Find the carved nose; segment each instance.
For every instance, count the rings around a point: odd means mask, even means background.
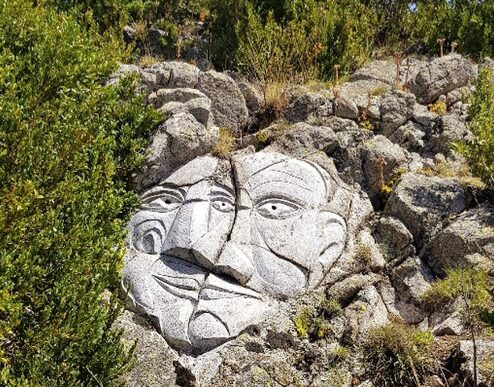
[[[198,264],[208,269],[212,268],[215,259],[221,248],[221,244],[220,240],[215,241],[214,238],[209,238],[209,247],[205,242],[208,238],[208,223],[209,203],[205,201],[198,201],[185,204],[179,210],[167,235],[161,250],[163,254],[175,256]]]
[[[234,278],[243,285],[247,283],[253,274],[254,270],[252,255],[252,250],[250,246],[234,243],[236,242],[227,242],[218,260],[215,265],[215,269],[220,272],[228,275]]]

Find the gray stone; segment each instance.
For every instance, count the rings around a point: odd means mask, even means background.
[[[435,336],[442,336],[446,335],[451,336],[453,335],[457,336],[461,335],[464,331],[465,327],[464,328],[463,319],[459,312],[455,312],[449,315],[448,315],[446,319],[441,322],[433,327],[432,332]]]
[[[446,94],[458,88],[468,85],[474,78],[476,74],[475,67],[465,58],[456,54],[451,54],[434,60],[422,68],[415,76],[410,85],[410,91],[417,96],[417,100],[423,104],[428,104],[437,100],[440,95]]]
[[[391,90],[392,87],[388,84],[378,80],[366,79],[361,79],[350,82],[346,82],[338,86],[338,96],[346,100],[349,105],[348,109],[354,110],[356,106],[359,115],[369,118],[379,119],[379,107],[380,97],[387,92]],[[353,117],[348,117],[353,119]]]
[[[284,114],[285,118],[290,122],[299,122],[306,121],[311,122],[318,118],[331,116],[333,111],[333,106],[330,99],[318,93],[312,93],[312,92],[303,95],[294,100],[286,110]]]
[[[393,270],[392,277],[393,284],[397,293],[403,302],[408,303],[413,303],[416,305],[421,305],[421,297],[425,291],[430,288],[430,284],[434,278],[430,269],[423,263],[419,257],[411,257]]]
[[[239,88],[243,95],[248,109],[251,114],[254,114],[259,111],[264,107],[264,98],[262,92],[253,84],[247,81],[243,80],[237,82]]]
[[[146,165],[136,178],[138,185],[143,188],[147,187],[160,181],[180,165],[199,156],[210,152],[213,146],[217,141],[219,135],[217,127],[212,126],[207,128],[196,120],[192,114],[184,112],[177,112],[157,129],[151,139],[151,143],[148,147],[148,153]]]
[[[357,274],[349,277],[340,282],[336,283],[327,290],[327,294],[328,298],[333,299],[342,304],[347,304],[352,301],[361,290],[370,286],[374,285],[383,280],[383,277],[374,273],[369,274]]]
[[[427,255],[429,263],[436,273],[440,275],[444,275],[446,269],[451,268],[475,267],[485,269],[494,273],[494,262],[492,258],[494,255],[494,208],[484,204],[477,208],[464,212],[455,220],[431,240],[427,249]]]
[[[412,117],[413,121],[421,125],[422,127],[426,128],[430,128],[437,119],[439,115],[428,110],[426,106],[418,104],[417,103],[414,107],[413,115]]]
[[[466,360],[461,364],[461,368],[460,370],[469,386],[473,381],[474,368],[473,365],[473,342],[470,340],[461,340],[457,345],[455,353],[453,357],[457,359]],[[476,341],[477,353],[477,358],[480,362],[490,360],[494,357],[494,340],[483,339]],[[483,372],[482,367],[477,367],[477,381],[479,386],[484,385],[492,385],[493,381],[492,376],[487,373]]]
[[[266,150],[269,151],[284,153],[297,157],[303,157],[308,153],[313,153],[315,149],[324,151],[325,152],[331,152],[334,148],[337,141],[335,133],[329,127],[315,126],[300,122],[294,125],[285,133],[275,140]]]
[[[416,253],[413,244],[413,236],[404,225],[402,222],[395,218],[384,216],[377,221],[373,235],[380,247],[389,262],[407,257]]]
[[[466,203],[466,194],[461,184],[452,179],[437,177],[428,177],[423,175],[411,173],[407,173],[400,179],[386,204],[384,211],[385,215],[393,216],[401,221],[411,232],[417,245],[421,248],[426,241],[442,227],[442,223],[451,216],[460,213],[465,209]]]
[[[408,121],[413,116],[416,102],[413,94],[401,92],[402,91],[392,91],[385,94],[381,100],[380,109],[383,133],[385,136],[389,136],[397,129]]]
[[[372,203],[376,206],[381,205],[382,193],[383,184],[388,184],[392,179],[396,177],[397,169],[402,166],[405,166],[407,162],[407,157],[403,150],[398,145],[394,144],[382,135],[377,135],[369,140],[365,141],[360,145],[360,149],[362,157],[362,161],[361,168],[365,178],[366,184],[366,190]]]
[[[371,328],[386,325],[389,321],[387,308],[378,292],[374,286],[368,286],[360,291],[357,295],[357,300],[347,307],[344,312],[349,322],[348,332],[346,333],[347,339],[353,342],[364,339],[366,334]]]
[[[424,140],[425,134],[423,128],[420,124],[410,121],[405,124],[401,126],[391,133],[388,133],[388,137],[393,143],[397,144],[401,147],[411,152],[419,152],[423,149],[424,145]]]
[[[370,62],[363,67],[355,71],[350,77],[350,81],[365,80],[376,80],[381,82],[385,84],[393,86],[395,84],[396,72],[396,65],[394,62],[385,60],[378,60]]]
[[[452,149],[451,147],[454,142],[459,142],[463,140],[469,135],[464,121],[456,114],[449,114],[441,117],[440,118],[437,125],[435,125],[431,134],[430,145],[431,150],[436,153],[442,153],[446,155],[452,155]]]
[[[247,124],[249,115],[245,100],[243,95],[235,81],[227,75],[213,71],[201,73],[198,88],[210,98],[212,102],[212,112],[215,118],[216,124],[221,127],[226,127],[235,131],[239,131]]]
[[[334,103],[334,107],[335,115],[342,118],[350,119],[355,121],[359,121],[359,111],[357,106],[354,101],[344,97],[339,97],[335,98]]]
[[[213,118],[211,112],[211,101],[206,96],[201,98],[196,98],[188,101],[184,103],[178,102],[168,102],[162,105],[158,110],[168,116],[170,116],[181,113],[188,113],[194,117],[198,122],[205,126],[209,128],[213,125]]]
[[[196,88],[199,82],[199,78],[200,70],[195,66],[184,62],[173,61],[169,62],[162,62],[151,66],[147,71],[156,75],[157,83],[157,89],[164,88]]]
[[[188,88],[178,88],[176,89],[160,89],[155,92],[151,93],[148,97],[148,102],[156,108],[160,108],[162,106],[166,103],[171,102],[176,102],[185,103],[191,100],[198,98],[207,98],[205,94],[197,90]]]
[[[284,300],[318,287],[330,270],[339,260],[347,246],[352,246],[348,232],[354,234],[363,212],[353,194],[339,179],[335,170],[325,169],[312,161],[292,158],[278,153],[264,151],[259,153],[239,153],[230,161],[207,156],[194,159],[143,193],[141,207],[129,223],[128,250],[122,283],[132,309],[156,321],[163,336],[172,347],[189,354],[207,353],[238,336],[245,330],[262,322],[266,315],[273,312],[274,300]],[[172,137],[174,131],[190,126],[169,122],[160,131]],[[183,149],[184,145],[171,142],[170,149]],[[171,118],[182,117],[182,112]]]
[[[173,363],[177,358],[164,339],[146,319],[129,311],[124,311],[115,323],[115,327],[123,330],[123,342],[130,347],[137,340],[135,352],[136,360],[135,367],[124,375],[121,381],[127,386],[132,387],[146,387],[175,386],[176,375]]]

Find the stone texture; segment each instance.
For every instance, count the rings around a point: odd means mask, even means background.
[[[305,121],[312,122],[318,118],[331,116],[333,111],[333,106],[329,98],[326,97],[321,94],[312,92],[303,95],[297,98],[289,105],[284,114],[285,118],[290,122],[298,122]]]
[[[428,177],[423,175],[411,173],[407,173],[401,178],[386,204],[384,211],[386,215],[392,216],[400,220],[411,232],[417,245],[421,248],[426,241],[442,227],[442,223],[451,216],[461,213],[465,209],[467,197],[462,185],[452,179],[436,177]]]
[[[202,124],[191,114],[187,112],[177,112],[157,129],[151,138],[151,142],[148,148],[148,154],[145,166],[135,179],[138,185],[143,188],[147,187],[162,180],[176,168],[186,162],[211,151],[212,147],[217,141],[219,135],[217,127],[212,126],[207,128]]]
[[[374,286],[368,286],[360,291],[357,295],[357,300],[345,308],[345,316],[347,317],[349,324],[348,330],[346,333],[347,340],[351,340],[353,342],[363,339],[365,335],[371,328],[381,326],[389,323],[387,308],[378,292]]]
[[[410,121],[401,126],[391,133],[388,133],[388,137],[393,143],[397,144],[401,147],[411,152],[420,152],[424,147],[425,143],[424,141],[425,133],[423,129],[423,125]]]
[[[468,132],[464,121],[456,114],[449,114],[441,117],[437,120],[437,125],[435,125],[431,134],[430,145],[431,150],[436,153],[441,153],[445,155],[449,155],[453,153],[451,147],[454,142],[459,142],[464,140],[468,137]]]
[[[413,116],[416,102],[414,94],[406,93],[399,91],[391,91],[384,95],[381,101],[380,110],[383,134],[388,137],[397,129],[404,124]]]
[[[485,269],[492,272],[494,271],[494,262],[492,257],[494,257],[494,208],[488,205],[481,205],[481,206],[463,213],[443,230],[431,240],[427,248],[427,255],[429,263],[437,274],[444,275],[446,268],[458,268],[471,266]]]
[[[365,80],[376,80],[381,82],[392,86],[395,82],[396,72],[396,65],[393,61],[379,60],[370,62],[363,67],[355,71],[350,77],[350,81]]]
[[[473,344],[471,340],[461,340],[457,345],[455,353],[453,357],[462,362],[460,370],[467,384],[466,385],[473,383],[473,375],[474,371],[473,364]],[[477,348],[477,357],[480,361],[494,358],[494,340],[485,340],[477,340],[476,344]],[[482,372],[482,367],[478,367],[477,372],[477,380],[479,386],[486,385],[492,385],[492,375]]]
[[[351,99],[340,96],[334,99],[334,111],[336,116],[357,121],[359,120],[359,111],[357,105]]]
[[[360,145],[360,149],[362,157],[362,162],[361,166],[366,182],[366,190],[374,206],[379,207],[382,201],[382,194],[381,189],[384,184],[388,184],[392,179],[396,177],[397,169],[402,166],[406,166],[407,162],[407,157],[402,148],[392,143],[382,135],[377,135],[369,140],[365,141]]]
[[[423,104],[428,104],[437,100],[439,96],[444,95],[458,88],[468,85],[474,78],[476,74],[475,67],[465,58],[456,54],[452,54],[434,60],[420,69],[412,81],[411,80],[410,91],[417,96],[417,100]]]
[[[247,124],[249,114],[243,94],[234,80],[226,75],[212,70],[200,74],[198,88],[212,100],[212,112],[215,118],[216,125],[228,128],[235,131],[239,131]]]
[[[322,126],[315,126],[304,123],[297,123],[273,142],[266,150],[275,152],[286,153],[298,157],[303,157],[308,153],[314,152],[314,149],[320,150],[326,152],[330,152],[335,148],[337,140],[335,133],[330,128]]]
[[[123,274],[122,285],[134,310],[155,320],[165,338],[172,347],[191,354],[208,352],[233,339],[249,327],[260,323],[270,310],[269,299],[287,299],[318,286],[344,252],[349,226],[352,231],[359,216],[352,217],[344,208],[352,209],[351,193],[342,183],[334,170],[330,173],[312,161],[296,159],[275,152],[239,153],[230,161],[207,156],[190,161],[167,178],[143,193],[141,206],[129,224],[129,249]],[[171,129],[167,127],[162,130],[167,134]]]
[[[393,217],[382,216],[376,223],[373,235],[376,241],[379,245],[388,262],[391,262],[396,260],[400,260],[409,256],[415,254],[415,248],[413,245],[413,237],[412,235],[401,221]]]

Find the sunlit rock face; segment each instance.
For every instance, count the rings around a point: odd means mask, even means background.
[[[284,300],[318,286],[344,251],[347,239],[347,226],[344,211],[337,211],[342,195],[338,193],[342,189],[335,171],[334,176],[313,162],[291,158],[277,153],[262,152],[239,155],[227,160],[206,156],[195,159],[143,194],[141,207],[131,220],[129,226],[129,244],[123,276],[123,287],[134,309],[154,320],[171,346],[186,353],[204,353],[234,338],[251,326],[261,323],[266,313],[271,311],[272,300]]]

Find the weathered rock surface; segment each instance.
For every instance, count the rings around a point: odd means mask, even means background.
[[[423,104],[428,104],[434,102],[439,96],[444,95],[456,89],[467,85],[472,81],[476,74],[475,67],[465,58],[459,55],[452,54],[434,60],[419,70],[417,74],[411,82],[410,91],[417,96],[417,100]]]
[[[221,127],[226,127],[232,130],[237,131],[241,130],[247,123],[249,114],[246,104],[244,96],[235,81],[227,75],[212,70],[200,74],[198,88],[212,100],[212,112],[215,118],[215,124]]]
[[[459,268],[472,267],[481,268],[494,272],[494,208],[488,205],[481,205],[481,206],[463,213],[443,230],[432,239],[427,248],[427,255],[429,263],[436,273],[443,276],[447,268]]]
[[[452,179],[436,177],[428,177],[420,174],[408,173],[401,177],[393,191],[384,209],[385,214],[399,219],[411,232],[418,247],[422,247],[426,241],[442,227],[442,223],[452,216],[459,214],[466,208],[467,196],[463,188],[459,183]]]
[[[388,136],[392,135],[394,131],[407,122],[413,115],[416,102],[414,94],[406,93],[399,91],[391,91],[384,95],[381,101],[380,110],[383,135]]]
[[[383,186],[390,183],[391,180],[395,178],[399,167],[406,166],[407,161],[407,157],[403,149],[399,146],[394,144],[382,135],[378,135],[368,140],[363,142],[360,146],[362,157],[362,161],[361,168],[365,177],[367,192],[374,206],[378,207],[382,204]]]
[[[207,128],[202,124],[191,114],[187,112],[181,112],[174,115],[159,127],[151,138],[151,143],[148,149],[149,152],[144,170],[140,172],[136,178],[138,185],[143,188],[161,181],[175,169],[184,163],[211,151],[219,136],[218,128],[213,126]]]
[[[449,142],[466,139],[467,106],[461,100],[470,91],[472,65],[454,54],[431,62],[405,58],[400,67],[400,83],[413,79],[415,94],[395,90],[396,63],[373,61],[335,89],[301,87],[286,92],[290,104],[272,124],[263,106],[262,88],[233,73],[216,73],[182,62],[164,62],[148,67],[122,66],[108,83],[115,83],[124,74],[137,73],[143,82],[138,89],[156,109],[166,113],[168,118],[152,135],[146,166],[135,178],[143,195],[141,204],[129,224],[128,248],[122,286],[128,293],[129,310],[119,320],[128,341],[138,337],[137,367],[124,381],[130,386],[318,386],[371,385],[355,349],[371,328],[400,320],[431,331],[435,336],[464,335],[461,299],[430,311],[420,297],[448,267],[472,266],[494,272],[494,209],[490,205],[473,203],[463,180],[430,175],[451,171],[438,168],[444,164],[462,170],[462,158],[450,149]],[[222,153],[216,147],[220,125],[234,130],[236,151]],[[436,114],[424,103],[428,98],[439,98],[447,104],[447,113]],[[304,327],[298,319],[301,312],[305,313]]]
[[[313,122],[315,118],[328,117],[332,115],[333,111],[333,105],[329,99],[321,94],[312,92],[303,95],[295,99],[285,112],[285,118],[290,122],[300,122],[302,121]]]

